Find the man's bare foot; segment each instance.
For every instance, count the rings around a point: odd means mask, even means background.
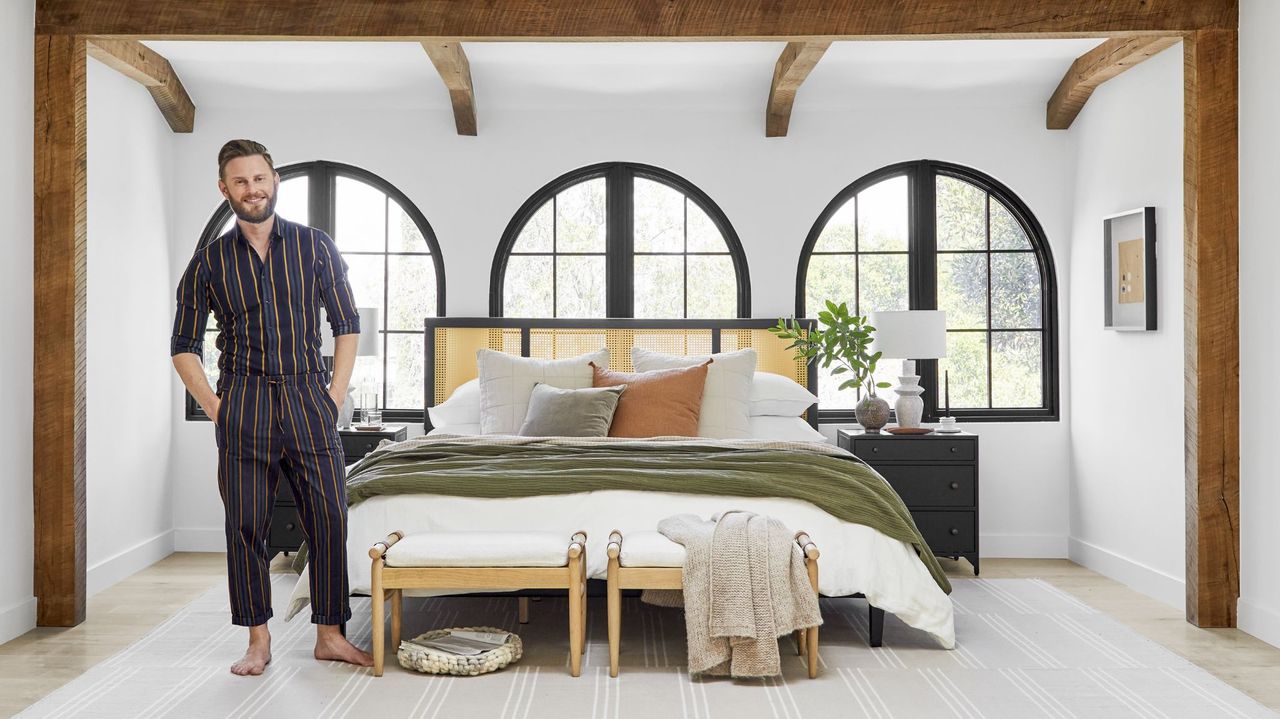
[[[367,667],[373,665],[373,660],[370,654],[359,649],[350,643],[340,632],[337,625],[317,625],[317,638],[314,653],[315,658],[322,661],[329,660],[346,662],[354,665]]]
[[[271,660],[270,645],[270,637],[265,624],[250,628],[250,641],[248,649],[242,658],[231,666],[231,673],[241,676],[252,676],[261,675]]]

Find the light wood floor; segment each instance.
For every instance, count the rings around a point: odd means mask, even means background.
[[[225,574],[225,559],[223,554],[177,553],[89,599],[87,621],[72,629],[38,628],[0,647],[0,717],[13,715],[135,641],[219,581]],[[1066,560],[1010,560],[988,559],[983,561],[983,578],[1035,577],[1048,581],[1194,663],[1272,709],[1280,712],[1280,650],[1237,630],[1201,630],[1186,623],[1180,611]],[[972,576],[967,563],[942,560],[950,575],[961,577]],[[287,571],[287,560],[280,556],[273,565],[273,571]]]

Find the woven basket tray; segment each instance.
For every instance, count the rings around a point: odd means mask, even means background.
[[[400,665],[407,669],[424,673],[464,676],[473,676],[498,670],[522,657],[522,643],[519,636],[512,632],[504,646],[472,656],[461,656],[406,641],[401,642],[397,655]],[[414,638],[419,641],[440,638],[454,631],[469,631],[502,633],[507,630],[490,627],[456,627],[456,628],[432,630]]]

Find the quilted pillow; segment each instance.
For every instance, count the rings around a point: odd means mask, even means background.
[[[750,438],[750,399],[757,358],[755,350],[750,348],[728,353],[718,353],[708,357],[670,355],[636,347],[632,347],[632,363],[637,372],[698,366],[711,360],[702,397],[697,436],[715,438]]]
[[[537,383],[544,383],[557,388],[574,389],[592,386],[591,363],[607,367],[609,356],[607,349],[571,358],[551,360],[520,357],[482,348],[477,353],[480,389],[480,424],[482,434],[517,434],[524,421],[533,389]]]
[[[626,390],[619,399],[608,436],[633,438],[667,436],[695,437],[699,427],[699,412],[710,359],[703,364],[692,367],[633,373],[614,372],[592,365],[594,387],[626,386]]]

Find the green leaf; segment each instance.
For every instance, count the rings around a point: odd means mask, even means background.
[[[875,385],[879,388],[889,388],[893,385],[892,384],[888,382],[880,382]]]

